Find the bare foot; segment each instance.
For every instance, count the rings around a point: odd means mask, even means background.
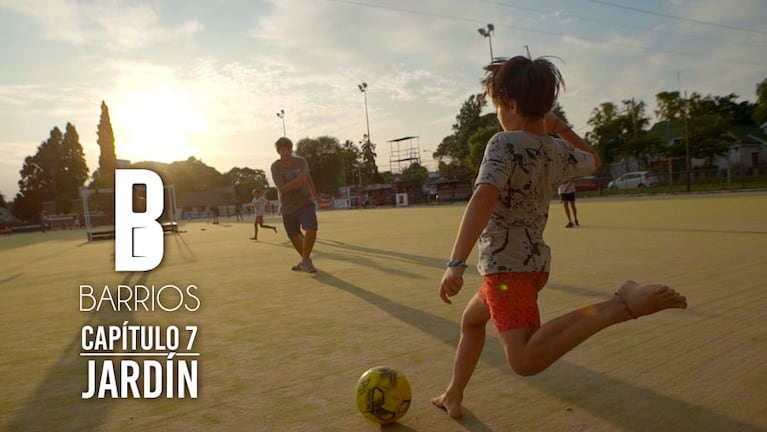
[[[431,399],[432,404],[441,409],[445,410],[450,417],[454,418],[458,418],[462,417],[461,400],[460,398],[455,398],[451,397],[446,393],[445,393]]]
[[[686,298],[667,286],[658,284],[652,284],[640,286],[637,282],[629,280],[623,284],[616,294],[619,300],[624,302],[628,314],[633,318],[652,314],[668,308],[677,308],[684,309],[687,307]]]

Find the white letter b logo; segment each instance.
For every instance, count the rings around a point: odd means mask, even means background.
[[[157,220],[162,214],[164,210],[164,188],[161,178],[153,171],[142,169],[115,169],[115,271],[148,271],[157,267],[162,260],[164,251],[163,236],[163,228]],[[134,212],[134,185],[146,185],[145,212]]]

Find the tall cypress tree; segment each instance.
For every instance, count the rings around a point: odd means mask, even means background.
[[[100,186],[110,188],[114,187],[114,173],[116,166],[116,157],[114,136],[110,120],[108,107],[102,100],[101,109],[101,114],[97,132],[97,142],[100,148],[98,175],[94,175],[95,183]]]

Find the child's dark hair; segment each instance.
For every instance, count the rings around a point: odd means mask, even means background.
[[[293,143],[292,142],[289,138],[285,137],[281,137],[275,142],[275,146],[278,150],[282,147],[288,147],[292,148],[293,147]]]
[[[560,87],[564,89],[564,81],[557,67],[544,57],[533,60],[523,56],[516,56],[510,59],[498,58],[484,68],[486,76],[482,81],[486,94],[491,97],[494,104],[499,105],[506,104],[512,101],[516,101],[520,114],[527,118],[539,119],[552,110],[559,94]]]

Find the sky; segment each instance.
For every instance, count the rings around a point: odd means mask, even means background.
[[[397,170],[395,138],[417,136],[400,147],[416,147],[426,168],[436,168],[431,156],[443,138],[449,135],[463,101],[481,91],[482,68],[492,58],[519,55],[554,56],[567,84],[559,100],[576,131],[584,136],[592,111],[604,102],[644,101],[652,118],[658,92],[678,90],[716,96],[739,95],[739,101],[756,101],[755,86],[767,76],[767,0],[645,0],[547,0],[525,1],[456,0],[124,0],[0,0],[0,191],[10,202],[18,191],[19,174],[25,157],[33,155],[55,126],[63,130],[68,122],[76,126],[90,172],[98,168],[97,128],[102,100],[109,107],[118,158],[137,162],[147,160],[171,162],[194,156],[223,173],[236,166],[263,169],[269,177],[269,166],[277,157],[273,144],[284,130],[292,140],[329,136],[358,143],[369,130],[380,171]],[[478,33],[489,24],[495,27],[489,38]]]

